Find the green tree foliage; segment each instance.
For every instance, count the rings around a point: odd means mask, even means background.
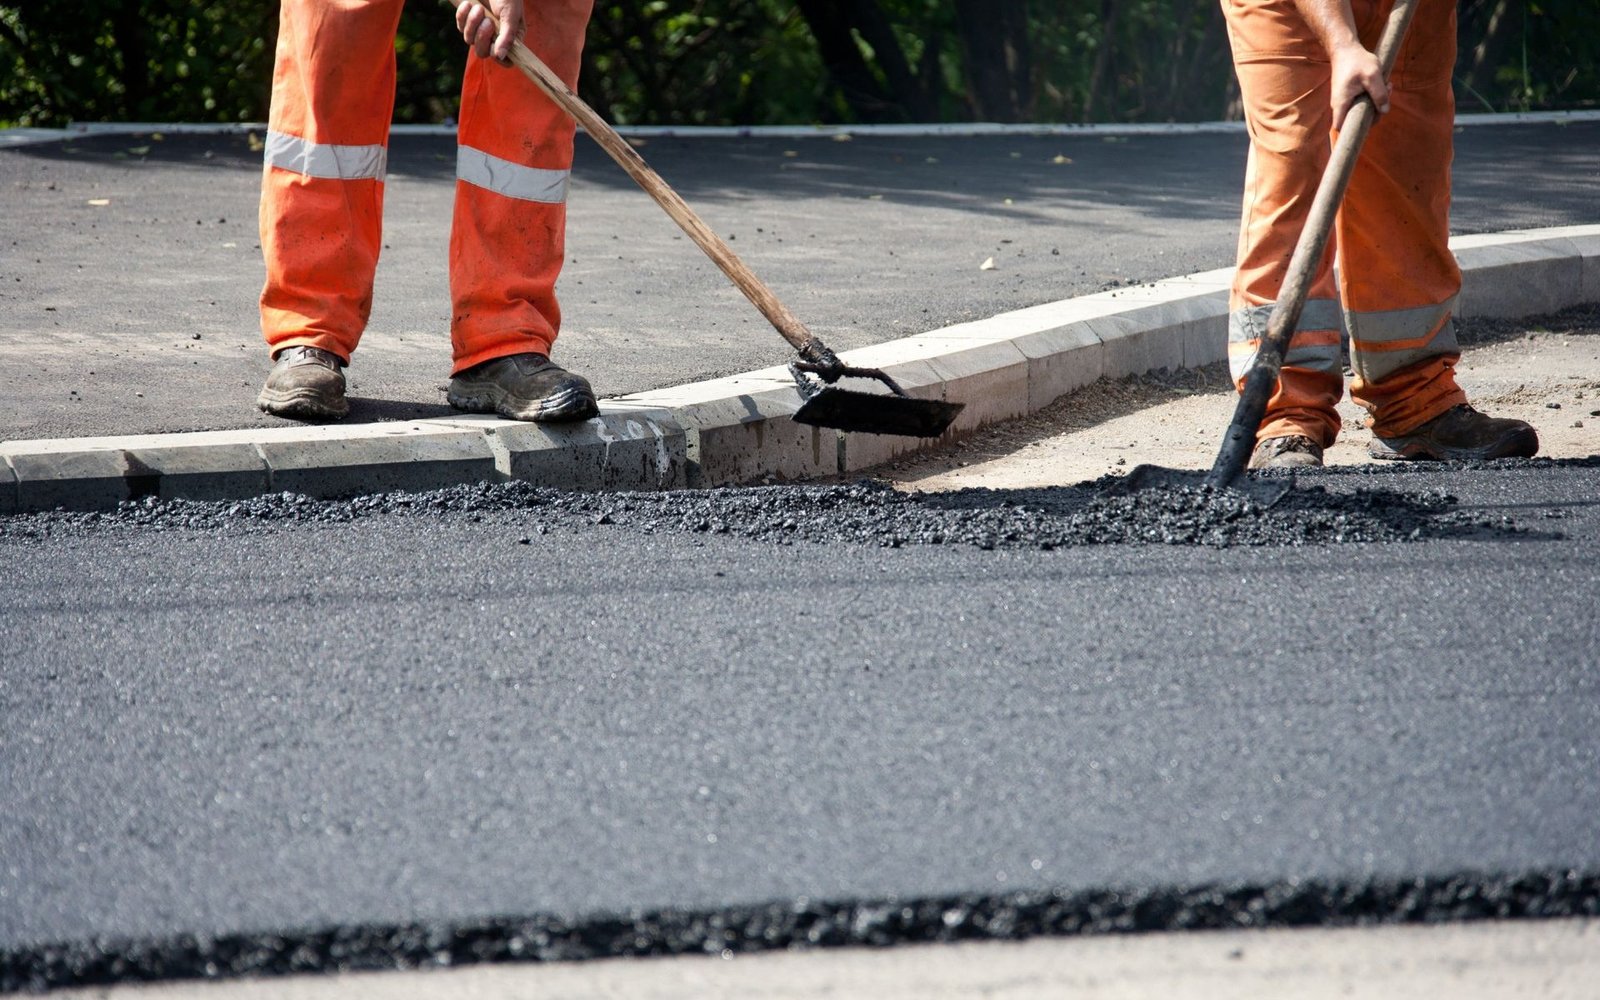
[[[978,120],[1063,122],[1200,120],[1238,115],[1218,0],[597,0],[584,62],[583,92],[602,112],[620,123],[709,124]],[[71,120],[261,120],[267,112],[277,11],[275,0],[245,0],[209,5],[173,0],[81,0],[75,3],[0,4],[0,124],[59,125]],[[1462,0],[1457,90],[1463,110],[1600,107],[1600,5],[1593,0]],[[428,0],[414,0],[405,10],[396,49],[399,75],[397,120],[442,121],[454,115],[464,54],[448,10]]]
[[[275,8],[263,3],[188,4],[126,0],[81,0],[77,2],[0,6],[0,122],[46,125],[72,120],[237,120],[257,116],[266,96]]]
[[[1456,76],[1459,103],[1462,110],[1489,111],[1526,110],[1554,107],[1592,107],[1600,105],[1600,4],[1590,0],[1554,0],[1464,0],[1459,14],[1459,54]]]
[[[622,124],[728,124],[775,121],[802,121],[842,110],[835,107],[806,25],[790,4],[766,0],[629,0],[595,4],[580,83],[584,95],[601,113]]]

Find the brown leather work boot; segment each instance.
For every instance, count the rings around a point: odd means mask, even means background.
[[[1503,418],[1492,418],[1477,411],[1467,404],[1460,404],[1406,434],[1384,438],[1375,436],[1368,448],[1369,455],[1375,459],[1459,461],[1534,456],[1540,444],[1535,429],[1525,421]]]
[[[587,379],[565,370],[540,353],[525,353],[494,359],[465,370],[452,379],[447,392],[448,403],[458,409],[476,413],[498,413],[511,419],[541,422],[575,421],[597,416],[599,407]]]
[[[1310,438],[1302,435],[1289,435],[1262,440],[1258,442],[1252,453],[1248,468],[1255,469],[1308,468],[1323,466],[1324,449]]]
[[[315,347],[299,346],[284,349],[276,354],[275,363],[257,400],[260,409],[275,416],[310,421],[341,419],[346,416],[349,408],[345,395],[346,382],[341,369],[345,366],[337,355]]]

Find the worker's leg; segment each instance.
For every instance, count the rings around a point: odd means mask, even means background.
[[[456,196],[450,255],[454,373],[490,360],[525,353],[548,354],[561,324],[554,287],[564,258],[565,204],[576,127],[571,119],[518,70],[470,55],[462,95]],[[593,0],[541,0],[525,4],[528,27],[525,40],[535,53],[571,86],[576,86],[582,47]]]
[[[1255,358],[1330,151],[1329,68],[1326,55],[1289,0],[1223,0],[1250,139],[1236,271],[1230,295],[1229,357],[1233,375],[1239,383]],[[1279,384],[1269,403],[1258,437],[1262,440],[1300,435],[1322,448],[1332,445],[1340,425],[1336,407],[1342,392],[1339,309],[1332,274],[1332,248],[1319,264],[1302,316],[1286,353]]]
[[[1452,317],[1461,275],[1448,245],[1451,161],[1454,108],[1451,79],[1455,56],[1455,0],[1421,0],[1391,76],[1391,110],[1375,125],[1355,169],[1338,225],[1341,254],[1340,277],[1352,347],[1352,398],[1369,411],[1374,438],[1368,452],[1376,458],[1475,459],[1533,455],[1539,449],[1536,431],[1524,421],[1490,417],[1471,408],[1453,373],[1459,354]],[[1366,0],[1361,34],[1369,46],[1375,45],[1389,4]]]
[[[1454,104],[1451,79],[1455,53],[1455,0],[1421,0],[1391,76],[1391,109],[1374,125],[1356,165],[1337,225],[1341,257],[1339,281],[1350,333],[1353,372],[1351,398],[1371,412],[1370,424],[1379,436],[1405,433],[1467,400],[1452,371],[1460,355],[1451,318],[1462,279],[1448,242]],[[1374,9],[1361,26],[1364,44],[1375,45],[1389,4],[1367,4]]]
[[[267,142],[259,227],[268,278],[260,301],[264,336],[274,355],[292,346],[318,347],[348,362],[370,314],[373,278],[379,253],[387,137],[395,93],[394,40],[403,0],[282,0]]]

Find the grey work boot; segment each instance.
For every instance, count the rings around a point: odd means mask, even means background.
[[[599,410],[591,387],[586,379],[565,370],[540,353],[524,353],[491,360],[468,369],[453,377],[446,396],[451,406],[473,413],[497,413],[512,419],[542,422],[576,421],[596,416]]]
[[[1324,448],[1305,435],[1289,435],[1266,439],[1259,442],[1253,450],[1249,464],[1250,469],[1272,469],[1321,467],[1323,463]]]
[[[1367,452],[1374,459],[1459,461],[1534,456],[1540,444],[1535,429],[1525,421],[1503,418],[1492,418],[1477,411],[1467,404],[1460,404],[1406,434],[1389,437],[1374,437]]]
[[[342,371],[343,363],[337,355],[316,347],[298,346],[284,349],[276,354],[275,363],[257,400],[260,409],[275,416],[308,421],[331,420],[346,417],[349,409],[345,394],[345,379]]]

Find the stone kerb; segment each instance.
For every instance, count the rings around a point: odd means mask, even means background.
[[[1037,410],[1097,379],[1207,364],[1226,358],[1227,268],[1040,305],[849,352],[842,357],[853,365],[883,368],[915,396],[963,402],[967,407],[952,430],[936,441],[848,433],[797,424],[791,419],[801,402],[786,368],[777,367],[603,401],[599,419],[555,428],[489,418],[461,417],[379,424],[0,443],[0,513],[64,507],[95,510],[143,495],[223,500],[287,489],[327,497],[386,489],[427,489],[456,483],[516,479],[573,489],[666,489],[846,475]],[[1600,300],[1600,224],[1462,237],[1451,241],[1463,268],[1461,316],[1521,317]]]

